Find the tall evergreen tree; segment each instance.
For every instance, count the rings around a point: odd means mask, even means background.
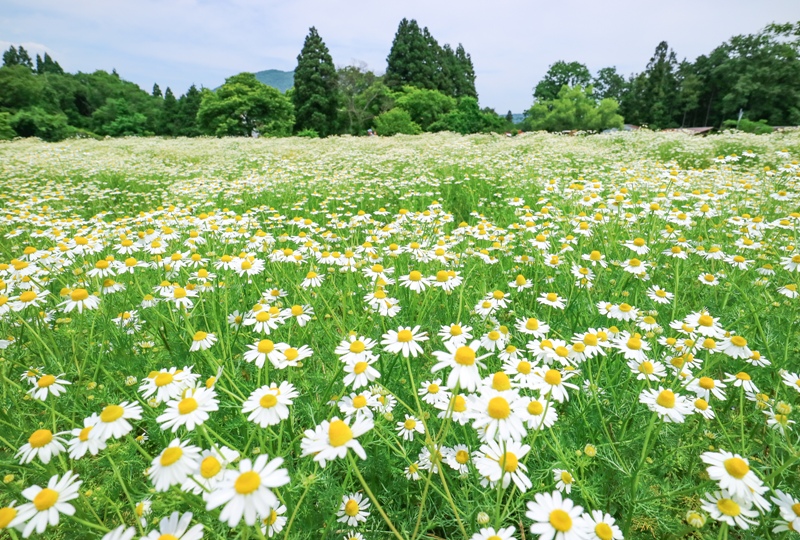
[[[298,64],[294,72],[294,90],[291,97],[295,108],[295,131],[308,129],[314,130],[323,137],[336,132],[338,100],[337,89],[337,73],[328,49],[315,27],[311,27],[298,58]]]
[[[465,50],[460,42],[455,50],[455,57],[457,61],[458,69],[455,78],[455,90],[454,97],[458,98],[465,97],[473,97],[477,99],[478,96],[475,85],[475,81],[476,77],[471,57]]]
[[[171,136],[177,135],[177,126],[179,110],[178,102],[173,93],[170,87],[167,87],[164,95],[164,99],[160,117],[159,128],[158,130],[160,134]]]
[[[3,53],[3,66],[9,67],[19,65],[19,57],[17,49],[12,44],[8,50]]]
[[[152,95],[153,97],[162,98],[162,93],[158,83],[154,83],[154,85],[152,91]]]
[[[200,135],[201,131],[197,123],[197,114],[199,110],[202,99],[202,94],[193,83],[187,91],[178,101],[178,110],[176,124],[176,135],[183,136],[192,137]]]
[[[415,19],[409,20],[404,18],[400,23],[387,59],[387,68],[385,76],[386,84],[391,88],[399,88],[405,85],[411,85],[419,88],[436,89],[436,59],[432,55],[432,48]]]
[[[17,50],[17,54],[18,64],[29,68],[30,69],[34,68],[33,62],[31,58],[28,53],[23,46],[20,45]]]

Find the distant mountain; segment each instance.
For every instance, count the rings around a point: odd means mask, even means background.
[[[271,69],[255,73],[255,76],[260,82],[284,92],[293,86],[294,72],[292,71],[284,71]]]
[[[513,122],[516,124],[521,123],[524,118],[524,113],[512,113],[513,118]]]

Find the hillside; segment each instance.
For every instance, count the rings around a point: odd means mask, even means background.
[[[284,92],[293,86],[294,71],[284,71],[271,69],[258,72],[255,73],[255,77],[261,82],[269,86],[276,88],[282,92]]]

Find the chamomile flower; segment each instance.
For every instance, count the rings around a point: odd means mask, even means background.
[[[132,540],[136,533],[136,529],[133,527],[129,527],[124,525],[120,525],[120,526],[110,531],[103,536],[100,540]]]
[[[166,491],[173,485],[185,483],[189,475],[196,471],[200,463],[200,449],[186,442],[176,438],[157,456],[153,459],[148,475],[158,493]]]
[[[84,309],[87,310],[96,310],[99,306],[100,302],[99,298],[91,294],[86,289],[78,288],[71,291],[68,298],[58,306],[62,308],[66,314],[77,309],[78,313],[82,313]]]
[[[437,378],[437,379],[422,382],[418,390],[418,394],[422,399],[426,403],[433,405],[439,402],[449,400],[450,394],[449,390],[446,386],[442,386],[442,380]]]
[[[78,475],[68,470],[63,476],[55,475],[50,478],[45,489],[37,485],[29,487],[22,491],[22,495],[30,501],[19,506],[16,510],[16,515],[8,526],[13,527],[24,524],[22,531],[23,538],[28,538],[34,531],[38,534],[42,534],[48,526],[57,526],[60,521],[60,514],[71,516],[75,514],[75,507],[67,502],[77,498],[82,481],[78,480]]]
[[[531,335],[539,339],[544,339],[551,328],[547,323],[540,321],[534,317],[529,318],[521,318],[516,320],[515,328],[524,334]]]
[[[745,501],[750,501],[753,492],[758,492],[763,486],[761,481],[750,468],[748,460],[739,455],[720,449],[720,452],[706,452],[700,455],[701,460],[708,465],[707,471],[710,478],[718,482],[722,490]]]
[[[171,429],[174,434],[181,426],[185,426],[188,431],[192,431],[196,426],[201,425],[207,421],[210,413],[219,410],[218,401],[214,390],[202,387],[194,389],[186,389],[181,398],[168,401],[166,411],[155,419],[163,430]]]
[[[674,294],[667,291],[663,289],[657,285],[652,285],[647,292],[647,296],[654,302],[660,304],[670,304],[673,298],[674,298]]]
[[[285,343],[279,343],[275,345],[275,351],[268,356],[273,365],[278,369],[284,369],[288,367],[297,367],[301,361],[313,355],[313,350],[305,344],[297,348],[293,347]]]
[[[361,522],[365,522],[370,513],[369,512],[370,502],[359,492],[342,496],[342,502],[337,513],[337,522],[344,523],[351,527],[357,527]]]
[[[492,527],[482,528],[471,537],[470,540],[515,540],[515,529],[514,525],[509,527],[496,529]]]
[[[140,384],[139,390],[144,399],[154,398],[158,404],[176,398],[181,395],[186,388],[193,387],[199,375],[192,373],[192,368],[185,366],[181,371],[177,367],[151,372]]]
[[[75,460],[80,459],[88,452],[94,457],[102,450],[106,448],[105,441],[95,438],[90,437],[90,433],[99,420],[98,414],[94,413],[89,417],[84,419],[83,423],[85,427],[72,429],[70,434],[74,437],[68,441],[69,453],[70,458]]]
[[[722,400],[726,400],[724,389],[727,386],[722,382],[706,376],[692,378],[686,385],[686,389],[694,393],[699,397],[709,401],[712,395],[716,398]]]
[[[438,335],[445,343],[449,342],[458,347],[464,345],[472,339],[472,327],[464,325],[460,323],[454,323],[456,324],[442,326]]]
[[[400,276],[399,281],[400,285],[409,289],[416,293],[424,292],[427,288],[431,286],[431,279],[425,276],[420,272],[416,270],[411,270],[408,275]]]
[[[60,378],[65,374],[61,374],[56,376],[48,374],[42,376],[35,381],[34,387],[27,392],[32,398],[41,401],[45,401],[49,395],[57,397],[66,391],[64,385],[70,385],[73,383]]]
[[[247,350],[243,355],[243,359],[248,362],[254,363],[259,369],[264,367],[265,362],[268,358],[275,364],[277,363],[279,351],[276,350],[274,341],[268,339],[264,339],[247,346]]]
[[[566,305],[566,299],[559,297],[557,293],[549,292],[551,293],[543,293],[536,299],[540,303],[552,307],[556,309],[564,309]]]
[[[190,347],[190,352],[206,350],[215,344],[218,339],[214,333],[207,333],[203,331],[197,331],[193,336],[192,343]]]
[[[570,400],[567,388],[578,389],[577,385],[565,381],[574,376],[576,372],[570,371],[565,371],[549,368],[536,368],[535,373],[536,377],[534,381],[535,387],[541,392],[542,396],[548,396],[560,403]]]
[[[396,431],[401,438],[407,441],[413,440],[415,433],[424,434],[424,426],[422,422],[407,413],[405,416],[405,420],[396,424]]]
[[[589,513],[585,513],[583,517],[586,527],[590,532],[588,538],[592,540],[623,540],[624,536],[619,527],[615,524],[615,520],[611,515],[600,510],[593,510]]]
[[[748,394],[755,394],[759,393],[759,389],[753,382],[751,376],[746,372],[742,371],[735,374],[726,373],[725,383],[731,383],[735,387],[740,387]]]
[[[436,351],[432,354],[439,360],[430,370],[435,373],[447,367],[451,368],[446,385],[450,388],[455,388],[458,384],[463,390],[474,391],[480,382],[479,368],[485,367],[481,360],[490,354],[478,356],[477,352],[480,346],[480,342],[476,340],[467,345],[457,346],[449,342],[445,342],[446,351]]]
[[[162,519],[159,523],[159,529],[152,531],[141,539],[144,540],[160,540],[166,538],[170,540],[201,540],[203,537],[203,525],[199,523],[189,528],[193,515],[191,512],[181,514],[176,511],[166,518]]]
[[[370,355],[368,356],[360,356],[361,360],[353,361],[349,361],[345,364],[344,371],[346,374],[342,382],[347,386],[352,386],[354,390],[368,385],[373,381],[380,378],[381,374],[372,365],[379,360],[379,356]]]
[[[299,395],[294,386],[290,383],[284,381],[279,386],[273,383],[269,386],[263,386],[252,392],[242,407],[242,414],[248,414],[247,419],[264,428],[271,425],[275,425],[289,417],[289,406],[293,404],[293,399]]]
[[[356,418],[351,425],[346,421],[341,420],[336,416],[330,421],[325,420],[313,430],[305,430],[301,445],[302,452],[301,457],[313,455],[315,460],[324,468],[328,461],[345,458],[348,449],[352,449],[355,454],[362,459],[366,459],[366,453],[357,438],[373,428],[373,420],[366,418]]]
[[[659,389],[646,389],[641,392],[639,399],[640,403],[647,405],[650,410],[656,413],[665,423],[683,423],[686,416],[693,412],[693,408],[691,402],[685,397],[670,390],[659,386]]]
[[[540,540],[584,540],[588,538],[588,532],[586,524],[582,518],[583,507],[574,505],[570,499],[563,498],[559,490],[551,493],[537,493],[534,500],[527,503],[526,517],[534,521],[530,528],[531,532],[539,536]]]
[[[353,363],[366,360],[372,357],[372,350],[376,344],[375,340],[362,336],[358,336],[352,333],[349,337],[341,341],[334,351],[335,354],[339,355],[342,362],[347,363],[352,361]]]
[[[479,395],[469,396],[468,403],[469,416],[473,419],[472,427],[480,433],[481,439],[486,441],[496,439],[500,441],[517,440],[522,440],[527,433],[521,417],[516,413],[522,402],[518,394],[514,390],[500,391],[488,389]]]
[[[562,469],[553,469],[553,481],[556,482],[556,489],[562,492],[569,494],[571,493],[572,485],[574,484],[575,480],[573,476],[569,471]]]
[[[43,464],[48,464],[53,456],[55,456],[66,450],[64,444],[67,442],[57,434],[53,434],[49,429],[38,429],[32,433],[24,445],[20,446],[15,457],[21,457],[20,464],[26,464],[32,462],[37,456]]]
[[[530,446],[517,441],[510,440],[503,442],[489,440],[480,447],[479,451],[475,452],[474,461],[480,475],[493,483],[499,482],[503,489],[508,488],[512,481],[523,494],[533,486],[527,475],[528,469],[523,462],[525,457],[530,450]]]
[[[745,530],[757,523],[758,512],[752,509],[750,503],[736,496],[723,491],[717,491],[713,493],[706,493],[705,498],[702,502],[702,509],[708,513],[712,519],[726,523],[732,527],[738,527]]]
[[[397,331],[393,330],[389,330],[383,337],[381,344],[387,352],[395,354],[401,353],[406,359],[410,356],[415,358],[424,351],[419,343],[429,339],[425,332],[420,332],[420,326],[415,326],[414,328],[401,326]]]
[[[249,459],[244,459],[240,462],[238,471],[227,475],[222,479],[215,490],[208,496],[206,509],[211,510],[224,505],[220,515],[220,520],[227,523],[230,528],[236,527],[243,518],[246,524],[251,526],[255,524],[257,519],[262,519],[269,516],[271,510],[280,504],[272,490],[289,483],[290,479],[287,470],[280,467],[283,463],[283,458],[276,458],[269,461],[266,453],[258,456],[254,463]]]
[[[135,403],[123,402],[118,405],[114,404],[106,406],[101,412],[99,416],[99,420],[90,432],[90,437],[99,439],[105,441],[111,438],[120,438],[125,436],[132,431],[133,427],[128,420],[141,420],[142,416],[142,407]]]
[[[239,458],[240,453],[225,446],[203,450],[199,458],[199,464],[198,469],[185,480],[181,486],[182,491],[189,492],[206,497],[227,473],[227,468],[229,464],[235,461]]]

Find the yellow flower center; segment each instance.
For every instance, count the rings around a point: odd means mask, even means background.
[[[734,346],[739,347],[745,347],[747,344],[747,340],[744,338],[740,336],[733,336],[730,341]]]
[[[194,411],[198,408],[198,404],[195,398],[192,397],[188,397],[183,399],[179,402],[177,407],[179,414],[184,415],[188,414]]]
[[[462,346],[457,349],[454,356],[454,361],[458,364],[467,366],[475,364],[476,355],[474,350],[467,346]]]
[[[742,459],[735,456],[724,461],[725,470],[732,476],[737,479],[741,479],[745,477],[750,470],[749,465]]]
[[[70,294],[70,297],[73,302],[79,302],[85,300],[89,297],[89,292],[85,289],[79,289],[81,288],[73,290]]]
[[[492,384],[492,388],[499,391],[503,391],[511,389],[511,382],[508,376],[503,372],[496,372],[493,376]]]
[[[613,536],[613,532],[611,528],[607,523],[601,522],[596,525],[594,531],[597,537],[601,540],[612,540]]]
[[[239,475],[234,486],[236,492],[242,495],[247,495],[256,491],[261,484],[261,478],[259,474],[253,471],[248,471]]]
[[[352,400],[353,407],[359,409],[365,407],[367,404],[367,399],[366,397],[362,395],[358,395]]]
[[[562,377],[561,373],[557,370],[553,369],[549,369],[545,374],[544,379],[546,383],[552,386],[560,385],[562,381]]]
[[[56,377],[52,375],[46,375],[42,377],[37,381],[37,386],[40,388],[45,388],[50,386],[54,384],[56,380]]]
[[[351,429],[343,420],[335,420],[330,423],[328,431],[328,435],[331,445],[335,447],[340,447],[344,445],[354,437]]]
[[[518,363],[517,367],[517,371],[522,374],[529,374],[531,371],[532,367],[530,363],[526,361],[522,361]]]
[[[360,374],[364,373],[367,369],[368,367],[368,363],[366,362],[361,361],[356,363],[352,371],[356,374]]]
[[[416,270],[414,270],[410,272],[408,277],[410,281],[412,281],[416,282],[421,281],[422,277],[422,273]]]
[[[496,419],[505,419],[511,414],[509,402],[505,398],[497,396],[491,399],[488,405],[488,413],[491,418]]]
[[[528,330],[533,331],[538,330],[539,326],[539,322],[537,319],[533,318],[529,318],[526,322],[525,327]]]
[[[51,431],[46,429],[41,429],[35,431],[30,437],[28,441],[32,448],[39,448],[43,447],[51,442],[53,438],[53,435]]]
[[[698,398],[694,403],[695,407],[700,410],[704,411],[708,409],[708,402],[702,398]]]
[[[0,530],[6,529],[10,522],[15,518],[17,514],[17,509],[10,507],[0,508]]]
[[[407,430],[411,430],[415,429],[417,422],[413,419],[408,418],[410,419],[405,420],[404,424],[404,428]]]
[[[740,380],[747,381],[751,380],[751,377],[746,373],[744,372],[740,372],[736,374],[736,378]]]
[[[353,499],[349,499],[345,505],[344,511],[347,516],[354,517],[359,513],[360,509],[359,505],[357,501]]]
[[[361,353],[365,350],[366,346],[363,342],[359,340],[355,340],[350,344],[349,348],[350,352],[357,354]]]
[[[466,411],[466,401],[463,396],[459,395],[455,396],[453,410],[460,413]]]
[[[284,355],[288,361],[293,361],[299,356],[299,352],[297,349],[293,348],[289,348],[284,351]]]
[[[620,311],[627,313],[631,311],[633,307],[626,303],[622,303],[619,307]]]
[[[260,340],[258,344],[258,349],[257,347],[258,352],[262,354],[266,354],[272,352],[274,348],[274,342],[270,340],[264,339],[266,340]]]
[[[123,416],[124,410],[121,406],[117,405],[107,405],[103,410],[100,415],[101,421],[105,423],[111,423],[117,420]]]
[[[167,385],[173,382],[174,376],[170,373],[166,372],[162,372],[157,375],[154,382],[157,387],[162,387]]]
[[[518,467],[518,459],[516,455],[511,452],[505,452],[499,461],[500,466],[504,469],[505,472],[512,473],[516,471]]]
[[[176,287],[173,292],[173,297],[176,299],[180,299],[184,298],[188,295],[187,294],[185,289],[181,287]]]
[[[412,333],[410,330],[404,329],[405,330],[400,330],[397,334],[397,336],[398,342],[405,343],[412,341],[413,337]]]
[[[277,397],[271,393],[267,393],[260,399],[259,403],[261,407],[266,408],[271,408],[275,406],[278,402]]]
[[[221,464],[218,459],[214,456],[208,456],[201,462],[200,471],[202,477],[208,479],[212,478],[218,474],[222,468]]]
[[[573,479],[572,475],[568,472],[566,471],[562,471],[560,475],[560,477],[561,481],[565,484],[571,484],[573,483]]]
[[[641,373],[648,375],[652,375],[654,372],[654,368],[653,364],[649,361],[644,361],[639,365],[638,370]]]
[[[31,291],[26,291],[22,293],[21,293],[19,297],[19,300],[24,303],[28,303],[31,302],[37,298],[37,296],[35,292]]]
[[[734,517],[739,515],[741,511],[740,507],[737,503],[730,499],[726,498],[722,498],[717,501],[717,507],[721,513],[725,515]]]
[[[660,406],[666,408],[674,408],[675,404],[675,394],[671,390],[667,389],[660,392],[655,402]]]
[[[572,526],[572,519],[566,511],[560,509],[556,509],[551,512],[549,516],[549,522],[558,532],[565,532],[571,530]]]
[[[291,315],[297,317],[303,314],[303,307],[299,305],[293,305],[291,308]]]
[[[33,503],[36,509],[41,512],[50,508],[58,502],[59,496],[59,492],[49,488],[44,488],[34,497]]]
[[[181,458],[183,454],[183,448],[176,446],[174,447],[168,447],[162,454],[160,460],[160,464],[163,466],[170,466],[177,462]]]
[[[558,298],[558,295],[555,293],[547,293],[546,298],[547,301],[550,302],[556,302]]]
[[[449,332],[451,336],[458,336],[462,334],[463,332],[461,326],[456,324],[451,326]]]

